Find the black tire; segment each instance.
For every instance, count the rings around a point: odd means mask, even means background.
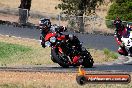
[[[76,80],[79,85],[83,85],[86,84],[87,80],[83,75],[79,75],[81,76],[76,76]]]
[[[55,57],[54,57],[52,49],[51,50],[51,59],[55,64],[56,62]]]
[[[92,68],[93,67],[93,63],[94,63],[93,59],[90,53],[91,52],[89,52],[86,50],[82,52],[83,54],[82,55],[86,57],[83,59],[83,61],[82,65],[86,68]]]
[[[56,61],[52,55],[51,56],[51,60],[55,63],[56,63]]]
[[[132,57],[132,47],[130,48],[129,49],[130,57]]]
[[[69,64],[64,62],[62,59],[62,58],[58,53],[58,52],[57,48],[52,48],[51,51],[52,55],[54,58],[54,59],[56,62],[57,63],[64,68],[68,68],[69,66]],[[65,58],[67,58],[66,56]]]
[[[128,52],[126,50],[124,45],[124,47],[120,46],[120,47],[124,52],[123,53],[118,51],[119,54],[121,55],[128,56]],[[129,51],[131,52],[130,49]]]

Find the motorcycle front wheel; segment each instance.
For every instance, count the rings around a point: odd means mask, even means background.
[[[51,60],[55,63],[57,63],[54,56],[54,52],[52,51],[52,47],[51,49]]]
[[[64,68],[68,68],[69,67],[68,58],[67,56],[61,56],[59,53],[58,49],[56,48],[52,48],[51,50],[52,56],[56,62],[57,63]]]

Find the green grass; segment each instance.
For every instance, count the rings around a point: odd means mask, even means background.
[[[47,49],[39,48],[35,48],[28,46],[27,46],[16,44],[7,43],[3,42],[0,42],[0,66],[9,66],[14,65],[12,66],[16,65],[14,66],[19,65],[38,65],[47,64],[51,64],[52,62],[50,59],[49,61],[50,57],[50,52],[46,52],[48,53],[44,52],[48,50],[49,51],[51,50]]]
[[[27,53],[25,52],[31,51],[31,48],[30,47],[26,47],[21,45],[13,44],[8,43],[0,42],[0,60],[7,58],[8,58],[15,55],[20,54]]]
[[[88,45],[86,46],[88,51],[89,51],[92,56],[95,63],[100,63],[109,62],[113,61],[118,58],[119,54],[106,48],[103,49],[103,50],[91,48],[92,47],[88,47]]]
[[[2,84],[4,85],[0,85],[0,88],[20,88],[20,86],[15,84]]]
[[[118,54],[114,52],[109,50],[109,49],[106,48],[104,49],[103,50],[106,57],[107,58],[117,59],[118,58]]]
[[[16,56],[19,57],[17,56],[22,55],[26,53],[31,51],[32,49],[29,47],[24,46],[15,44],[8,43],[0,42],[0,62],[2,66],[8,64],[6,63],[11,63],[15,61],[16,60],[12,60],[12,57]]]

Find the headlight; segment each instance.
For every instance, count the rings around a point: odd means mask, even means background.
[[[55,37],[51,37],[50,40],[51,43],[55,43],[56,42],[56,38]]]
[[[46,43],[45,41],[45,46],[48,47],[52,46],[51,45],[51,44],[48,40]]]

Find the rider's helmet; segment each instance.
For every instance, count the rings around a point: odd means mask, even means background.
[[[117,15],[116,20],[116,24],[121,24],[120,19]]]
[[[52,26],[51,25],[50,19],[45,18],[41,18],[39,22],[39,27],[42,29],[48,29]]]
[[[120,19],[117,15],[116,20],[120,20]]]
[[[69,34],[69,39],[72,40],[73,40],[74,35],[73,34]]]

